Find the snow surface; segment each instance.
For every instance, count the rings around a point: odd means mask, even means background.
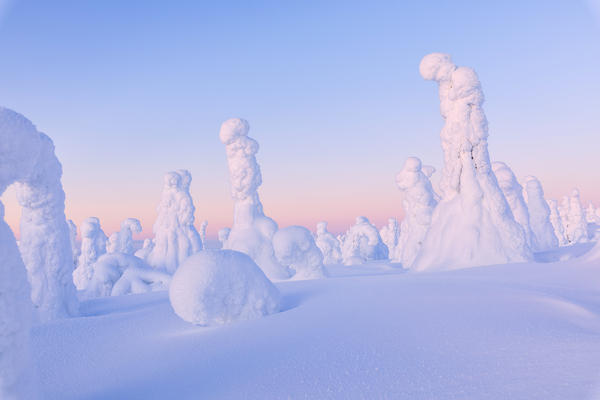
[[[93,274],[93,265],[102,254],[106,253],[107,237],[101,228],[99,219],[96,217],[89,217],[81,223],[80,230],[82,239],[81,248],[81,253],[79,257],[77,267],[73,273],[73,280],[78,290],[85,290]]]
[[[33,340],[44,399],[168,398],[186,399],[347,398],[434,399],[597,399],[600,394],[600,265],[573,261],[546,264],[524,263],[428,273],[405,273],[382,262],[356,266],[329,266],[330,279],[276,282],[281,295],[281,312],[261,318],[212,327],[193,326],[179,318],[172,310],[166,292],[96,299],[81,303],[83,316],[34,327]]]
[[[295,272],[293,276],[294,279],[317,279],[327,277],[323,265],[323,255],[315,243],[312,233],[307,228],[300,226],[291,226],[278,230],[275,234],[272,241],[275,254],[280,264],[289,268]]]
[[[290,270],[280,264],[275,257],[272,242],[273,236],[278,229],[277,223],[265,215],[258,194],[258,188],[262,183],[261,171],[255,156],[259,148],[258,142],[248,136],[249,126],[248,121],[238,118],[232,118],[222,123],[219,135],[220,139],[225,146],[230,176],[231,194],[234,201],[234,217],[233,224],[223,248],[242,252],[250,256],[270,279],[275,280],[287,279],[292,275]]]
[[[449,269],[523,261],[532,259],[532,254],[521,227],[515,220],[505,197],[500,188],[491,168],[487,142],[488,132],[487,122],[482,106],[484,97],[478,77],[473,69],[455,66],[448,54],[433,53],[424,57],[420,65],[422,78],[437,81],[439,88],[440,110],[445,122],[441,132],[442,147],[444,152],[444,164],[440,181],[441,199],[433,214],[431,225],[414,265],[415,270]]]
[[[188,258],[180,267],[173,277],[169,290],[169,296],[170,302],[176,314],[184,320],[197,325],[219,325],[241,320],[255,319],[279,311],[280,295],[278,290],[268,279],[262,271],[248,255],[240,252],[229,250],[206,250]]]
[[[316,230],[315,243],[323,255],[323,264],[336,264],[341,262],[342,258],[340,246],[340,241],[332,234],[327,229],[327,221],[321,221],[317,223]]]
[[[356,222],[343,236],[341,247],[343,263],[347,265],[361,264],[370,261],[387,259],[389,255],[388,249],[382,241],[377,229],[365,216],[360,216],[356,218]]]
[[[551,211],[544,197],[544,192],[541,183],[536,177],[528,176],[526,179],[525,192],[527,195],[527,204],[531,229],[535,238],[536,251],[545,251],[559,246],[559,242],[554,230],[553,224],[550,219]]]

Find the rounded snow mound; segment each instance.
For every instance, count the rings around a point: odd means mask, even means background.
[[[237,138],[243,136],[247,136],[249,129],[249,124],[246,120],[239,118],[231,118],[222,123],[219,135],[221,141],[225,144],[229,144]]]
[[[443,53],[432,53],[425,56],[420,63],[419,70],[422,77],[427,80],[432,80],[439,81],[448,78],[450,74],[456,67],[452,61],[450,55]]]
[[[172,279],[169,291],[170,302],[176,314],[184,320],[197,325],[218,325],[240,320],[253,319],[279,311],[280,295],[278,289],[271,283],[262,271],[250,257],[243,253],[231,250],[205,250],[191,256],[184,261],[177,270]]]

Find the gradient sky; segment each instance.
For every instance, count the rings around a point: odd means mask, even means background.
[[[407,156],[414,155],[439,169],[442,160],[439,133],[442,126],[436,84],[422,80],[417,69],[422,56],[435,51],[451,53],[456,64],[473,67],[479,74],[487,100],[484,105],[490,125],[490,153],[493,160],[507,161],[519,178],[533,174],[543,182],[548,198],[558,198],[578,186],[584,200],[600,204],[600,7],[596,0],[530,1],[300,1],[214,1],[12,1],[0,0],[0,103],[25,115],[54,140],[64,170],[63,183],[67,196],[66,214],[78,224],[88,216],[98,216],[107,234],[117,230],[121,219],[137,216],[142,222],[145,237],[151,235],[164,172],[181,168],[190,169],[197,221],[208,219],[210,236],[231,223],[232,211],[225,154],[217,134],[222,121],[235,115],[250,120],[250,134],[262,145],[258,154],[264,182],[260,192],[266,213],[282,226],[301,224],[313,229],[317,220],[328,219],[332,231],[342,231],[360,214],[368,217],[380,227],[392,216],[402,217],[401,197],[393,179]],[[10,190],[4,196],[8,222],[16,230],[20,211]]]

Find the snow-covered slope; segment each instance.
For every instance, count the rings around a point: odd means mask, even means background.
[[[277,282],[282,295],[282,312],[262,318],[210,328],[193,326],[178,318],[170,307],[166,292],[97,299],[81,303],[82,317],[56,321],[33,329],[34,349],[46,399],[163,398],[191,399],[372,398],[418,399],[595,399],[600,395],[600,264],[586,264],[577,259],[564,263],[542,264],[527,263],[418,274],[407,273],[378,261],[367,266],[328,266],[331,279]]]

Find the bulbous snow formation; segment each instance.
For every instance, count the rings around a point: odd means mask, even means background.
[[[169,296],[171,304],[176,314],[184,320],[197,325],[218,325],[240,320],[246,320],[261,317],[278,311],[280,303],[280,294],[278,290],[268,279],[263,272],[248,255],[233,250],[205,250],[188,258],[174,274],[169,290]]]
[[[588,241],[588,236],[587,223],[585,218],[585,214],[580,199],[579,191],[575,188],[568,200],[568,209],[565,211],[567,216],[566,221],[565,230],[568,241],[573,244]]]
[[[82,239],[81,248],[81,254],[79,258],[77,267],[73,273],[73,281],[78,290],[85,290],[93,274],[93,265],[102,254],[106,253],[107,237],[101,228],[99,219],[96,217],[89,217],[81,223],[80,230]]]
[[[109,239],[109,243],[107,246],[107,253],[123,253],[132,255],[135,251],[133,241],[133,233],[139,233],[143,230],[140,221],[134,218],[127,218],[121,222],[121,230],[113,234]]]
[[[528,246],[533,250],[538,247],[530,225],[530,219],[527,205],[523,196],[523,189],[513,172],[508,165],[503,162],[492,162],[492,168],[501,189],[510,207],[516,221],[520,224],[524,231]]]
[[[123,253],[111,253],[102,255],[93,265],[93,275],[85,291],[85,296],[90,298],[121,295],[135,293],[142,293],[154,290],[162,290],[167,289],[171,278],[169,274],[153,269],[149,266],[141,259],[132,255]]]
[[[397,247],[399,242],[400,228],[398,222],[395,218],[391,218],[388,220],[388,224],[382,227],[379,232],[381,239],[388,249],[389,257],[392,258],[395,253]]]
[[[304,227],[298,226],[291,226],[278,230],[275,234],[272,241],[275,254],[280,264],[288,267],[295,271],[293,279],[319,279],[327,276],[323,264],[323,255],[315,243],[312,233]]]
[[[231,195],[235,203],[234,208],[234,221],[228,239],[222,248],[239,251],[247,254],[256,262],[269,278],[275,280],[286,279],[290,277],[290,271],[279,263],[275,258],[272,243],[272,237],[278,229],[276,222],[265,215],[257,191],[262,182],[261,172],[255,156],[259,148],[258,142],[248,136],[249,126],[247,121],[237,118],[226,120],[222,125],[219,134],[221,140],[226,147],[226,153],[230,175]]]
[[[374,260],[383,260],[388,258],[389,254],[388,249],[382,241],[377,228],[369,222],[367,218],[363,216],[356,217],[356,224],[351,227],[346,233],[341,246],[343,263],[347,265],[354,265],[363,263]]]
[[[150,239],[146,238],[144,241],[141,249],[138,250],[133,254],[137,257],[143,260],[147,260],[146,259],[154,247],[154,242]]]
[[[315,243],[323,255],[323,263],[327,265],[330,264],[339,264],[342,260],[342,256],[340,246],[340,241],[332,234],[327,229],[327,222],[323,221],[317,223],[317,228],[316,232]]]
[[[549,218],[554,230],[554,234],[555,234],[558,240],[559,246],[562,246],[568,244],[568,241],[566,237],[562,220],[559,210],[558,204],[556,200],[551,199],[547,201],[547,203],[550,210],[550,214]]]
[[[222,249],[224,247],[226,242],[228,239],[231,229],[228,227],[224,227],[218,231],[218,240],[220,241]]]
[[[441,199],[433,215],[430,228],[414,266],[415,270],[448,269],[530,260],[532,255],[521,226],[517,223],[491,169],[487,145],[488,128],[486,118],[482,108],[484,97],[478,77],[473,69],[465,67],[456,67],[447,54],[434,53],[424,57],[420,65],[420,72],[424,79],[438,81],[441,114],[446,122],[440,134],[444,153],[444,164],[440,181]]]
[[[73,265],[76,266],[77,262],[78,259],[81,253],[81,249],[77,241],[77,227],[71,219],[67,220],[67,221],[69,228],[69,235],[70,241],[73,257]]]
[[[416,157],[408,157],[402,170],[397,174],[396,181],[398,188],[403,192],[404,196],[402,204],[405,211],[405,217],[401,224],[399,241],[391,258],[394,261],[402,263],[403,267],[408,269],[411,268],[419,252],[431,224],[432,217],[434,210],[437,205],[436,197],[430,181],[426,174],[422,172],[422,165],[420,160]]]
[[[200,236],[194,226],[194,215],[195,209],[189,189],[191,181],[191,175],[186,169],[165,173],[164,183],[161,201],[158,207],[158,215],[153,228],[154,236],[154,246],[146,260],[153,268],[163,269],[172,274],[181,262],[191,255],[200,251],[203,247]]]
[[[527,202],[530,224],[533,234],[535,237],[536,251],[544,251],[558,247],[559,243],[558,239],[554,231],[554,227],[550,220],[551,211],[544,197],[544,192],[541,183],[536,177],[528,176],[525,180],[525,191],[527,195]]]

